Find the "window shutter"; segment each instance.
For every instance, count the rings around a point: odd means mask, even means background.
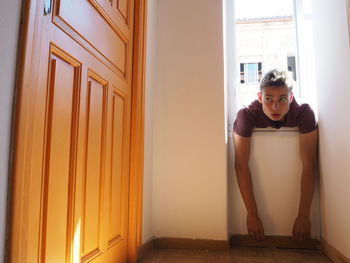
[[[258,62],[258,81],[260,81],[262,77],[262,62]]]
[[[240,83],[244,83],[244,63],[240,63]]]

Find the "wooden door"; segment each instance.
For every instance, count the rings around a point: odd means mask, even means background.
[[[134,0],[32,0],[28,6],[30,16],[27,35],[32,36],[27,41],[24,55],[25,67],[23,75],[23,83],[19,101],[15,150],[13,205],[11,231],[10,262],[46,262],[50,263],[77,262],[106,262],[125,263],[127,258],[129,193],[129,173],[132,79]]]

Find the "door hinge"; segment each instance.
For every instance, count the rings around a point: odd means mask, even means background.
[[[52,7],[52,0],[44,0],[44,15],[49,15],[51,13]]]

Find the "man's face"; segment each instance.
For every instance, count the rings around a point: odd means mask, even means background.
[[[264,114],[270,118],[271,120],[276,121],[282,120],[289,110],[289,105],[293,98],[293,93],[286,87],[265,87],[262,91],[258,93],[258,100],[262,103],[262,107]]]

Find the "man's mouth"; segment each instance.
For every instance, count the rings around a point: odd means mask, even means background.
[[[276,118],[280,117],[282,115],[277,113],[272,113],[272,116]]]

